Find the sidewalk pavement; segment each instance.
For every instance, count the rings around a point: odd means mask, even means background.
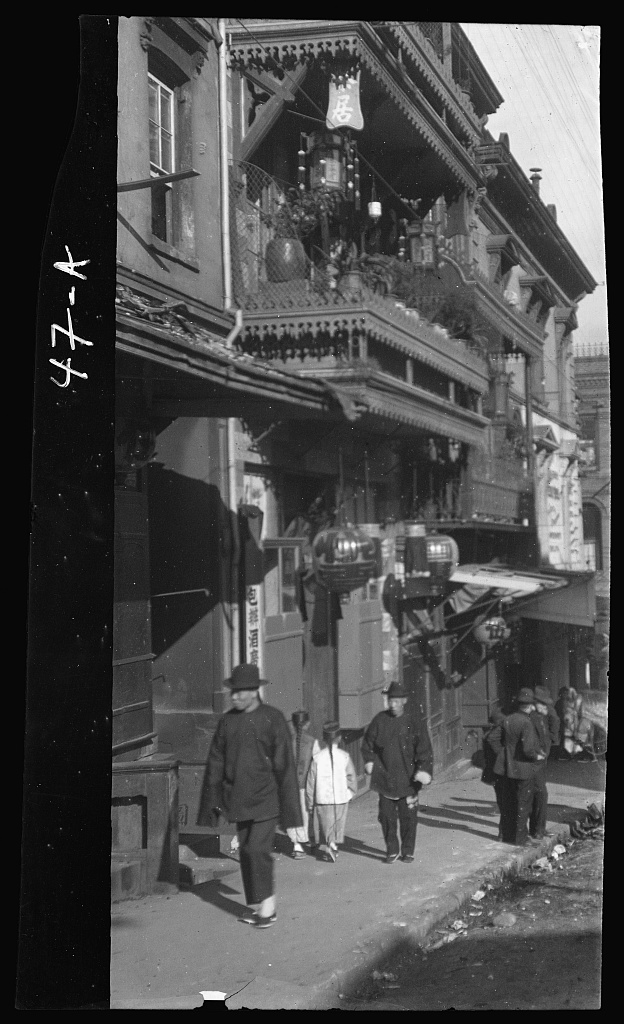
[[[203,1005],[202,992],[218,993],[209,998],[225,998],[228,1008],[310,1009],[340,1007],[339,994],[361,981],[394,944],[408,937],[418,942],[450,913],[456,912],[485,881],[496,879],[536,859],[557,842],[555,838],[544,840],[541,847],[519,849],[496,842],[498,815],[492,787],[481,782],[481,771],[464,763],[453,777],[434,782],[421,791],[415,861],[385,865],[381,830],[377,820],[377,795],[369,792],[350,803],[345,842],[335,865],[319,861],[312,854],[298,862],[289,857],[290,842],[279,834],[276,841],[277,923],[267,930],[257,930],[236,920],[245,905],[239,869],[225,878],[209,881],[171,896],[154,896],[115,904],[112,908],[111,951],[111,1009],[190,1008]],[[568,824],[584,815],[589,803],[604,801],[605,762],[565,762],[548,764],[549,828],[558,837],[569,836]]]

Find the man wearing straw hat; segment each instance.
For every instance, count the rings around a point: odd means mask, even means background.
[[[362,746],[366,772],[371,776],[371,788],[379,793],[379,819],[386,845],[385,863],[391,864],[399,859],[408,864],[414,860],[419,790],[432,781],[433,755],[431,743],[426,727],[417,723],[413,717],[404,713],[409,693],[402,683],[392,681],[386,693],[388,709],[377,714],[366,730]],[[397,835],[397,818],[400,830],[400,847]]]
[[[238,919],[257,928],[267,928],[277,920],[272,849],[278,822],[285,829],[302,825],[299,791],[294,763],[291,738],[285,718],[279,710],[263,703],[258,688],[268,682],[260,678],[257,665],[241,664],[235,668],[226,684],[231,690],[232,708],[220,718],[208,755],[207,773],[198,823],[216,827],[221,814],[237,825],[241,873],[248,910]]]

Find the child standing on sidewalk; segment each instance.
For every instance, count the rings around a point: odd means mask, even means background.
[[[303,845],[309,843],[309,820],[307,811],[305,790],[308,774],[313,757],[320,752],[320,746],[317,740],[308,733],[310,717],[307,711],[301,710],[292,713],[290,728],[293,744],[293,748],[303,820],[303,826],[296,828],[287,829],[288,836],[293,844],[292,858],[297,860],[304,859]]]
[[[316,842],[324,853],[324,860],[335,862],[339,846],[343,841],[349,802],[357,791],[357,780],[354,765],[348,753],[339,747],[341,730],[338,722],[328,722],[323,727],[324,748],[313,757],[308,776],[306,788],[307,809],[313,816],[314,837]]]

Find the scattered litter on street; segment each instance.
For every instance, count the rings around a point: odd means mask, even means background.
[[[457,919],[452,923],[450,927],[455,931],[459,931],[463,930],[467,928],[467,923],[461,919]]]
[[[484,890],[478,890],[472,895],[471,899],[476,901],[480,901],[484,898],[486,894]]]
[[[372,980],[379,981],[396,981],[396,975],[391,972],[374,970],[371,975]]]
[[[493,924],[498,927],[512,927],[516,923],[517,919],[515,915],[509,912],[502,912],[493,918]]]

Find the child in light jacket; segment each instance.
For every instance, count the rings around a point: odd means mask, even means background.
[[[357,791],[357,780],[354,765],[348,753],[339,747],[341,729],[337,722],[324,724],[323,731],[324,748],[313,757],[306,783],[306,801],[308,810],[312,817],[315,840],[322,852],[325,860],[335,862],[339,844],[343,842],[348,808],[348,804]]]

